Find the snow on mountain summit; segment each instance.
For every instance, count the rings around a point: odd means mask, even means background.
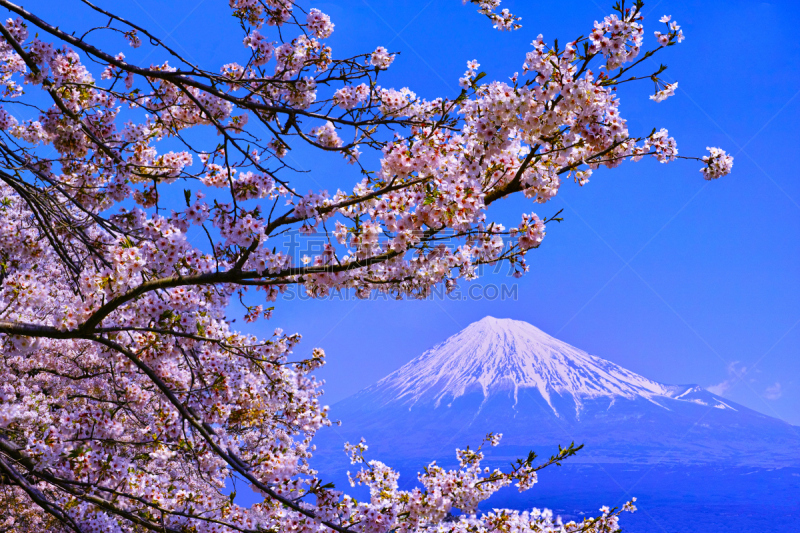
[[[515,401],[520,389],[536,389],[555,412],[550,395],[572,396],[579,406],[581,399],[604,397],[645,398],[651,401],[660,396],[674,398],[678,389],[648,379],[601,358],[590,355],[545,333],[532,325],[522,321],[487,316],[464,329],[384,378],[370,388],[381,396],[384,401],[411,404],[433,400],[436,406],[447,403],[468,393],[482,391],[485,398],[499,391],[513,390]]]

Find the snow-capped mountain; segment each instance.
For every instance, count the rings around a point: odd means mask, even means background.
[[[645,398],[656,403],[659,397],[696,402],[702,401],[692,395],[702,389],[663,385],[627,370],[609,361],[588,354],[550,336],[526,322],[487,316],[411,361],[367,390],[378,392],[383,403],[399,402],[410,407],[419,402],[433,401],[434,408],[476,391],[481,392],[486,399],[502,391],[510,391],[517,403],[521,389],[534,389],[548,404],[556,416],[561,416],[551,401],[551,394],[571,397],[575,404],[575,416],[579,417],[585,399]],[[714,406],[724,409],[732,408],[724,401],[716,398]]]
[[[320,433],[320,455],[338,463],[342,442],[365,437],[376,457],[410,464],[417,460],[448,459],[456,447],[477,444],[489,431],[504,433],[503,445],[492,452],[495,459],[505,461],[534,449],[547,453],[558,444],[583,443],[587,447],[580,455],[593,462],[637,462],[710,463],[719,462],[760,465],[800,465],[800,428],[733,403],[695,385],[675,386],[658,383],[565,343],[522,321],[486,317],[444,341],[373,385],[333,406],[330,415],[343,424]]]

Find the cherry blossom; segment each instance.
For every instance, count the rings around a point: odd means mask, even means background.
[[[325,474],[310,467],[315,432],[331,422],[314,372],[325,363],[325,352],[265,322],[280,317],[279,297],[295,284],[317,299],[340,289],[364,297],[377,292],[397,298],[425,298],[439,283],[450,289],[479,275],[481,266],[509,262],[515,276],[530,275],[526,255],[546,243],[547,225],[560,220],[550,201],[565,187],[584,185],[607,170],[649,156],[664,164],[683,158],[702,163],[704,179],[716,179],[731,172],[733,158],[717,147],[701,158],[679,155],[676,141],[664,128],[631,133],[615,89],[619,84],[648,79],[656,81],[656,102],[673,93],[677,83],[664,84],[658,72],[634,74],[645,59],[684,40],[679,25],[667,17],[652,49],[646,50],[641,1],[586,26],[585,36],[552,47],[541,35],[519,54],[522,74],[487,81],[476,59],[468,62],[459,93],[423,99],[409,86],[390,87],[381,80],[398,56],[382,46],[342,59],[325,42],[335,28],[328,14],[289,0],[229,0],[241,44],[235,55],[207,69],[171,50],[153,33],[86,2],[108,25],[75,35],[7,0],[0,1],[11,16],[0,28],[0,77],[4,98],[0,114],[0,429],[1,528],[12,531],[171,532],[339,531],[344,532],[610,531],[616,529],[620,512],[636,510],[632,502],[579,523],[564,523],[547,510],[483,512],[482,504],[503,486],[531,489],[544,467],[566,460],[581,448],[572,445],[540,463],[533,452],[504,470],[483,467],[483,445],[497,445],[501,436],[491,434],[477,449],[457,449],[459,468],[447,470],[432,462],[418,477],[418,487],[400,491],[397,472],[377,458],[367,458],[365,442],[346,447],[357,469],[350,478],[370,488],[370,498],[360,502],[326,484]],[[342,180],[297,171],[290,152],[301,146],[345,160]],[[121,47],[150,46],[171,58],[148,66],[131,63],[119,49],[106,51],[91,43],[103,31]],[[514,194],[533,205],[509,229],[495,220],[492,205]],[[519,19],[493,1],[472,1],[501,30],[517,29]],[[242,507],[223,488],[235,477],[264,498],[254,506]],[[324,245],[298,256],[286,251],[284,237],[294,234],[319,236]],[[263,325],[259,337],[236,330],[235,317]],[[466,513],[445,522],[454,508]]]
[[[522,27],[518,23],[522,17],[517,17],[511,13],[508,9],[502,9],[498,14],[496,11],[501,4],[501,0],[469,0],[471,3],[479,6],[478,12],[486,16],[489,20],[493,22],[493,28],[502,31],[507,31],[516,30]],[[462,0],[465,5],[468,0]]]
[[[733,164],[733,157],[727,154],[725,151],[718,148],[708,147],[709,155],[701,158],[708,165],[701,169],[705,179],[708,180],[716,179],[731,172]]]
[[[675,90],[678,86],[678,82],[675,82],[671,84],[666,84],[662,89],[658,91],[653,95],[650,96],[650,99],[656,102],[661,102],[669,97],[674,95]]]
[[[387,49],[380,45],[370,56],[370,64],[374,66],[378,69],[387,69],[391,64],[394,60],[395,56],[387,51]]]

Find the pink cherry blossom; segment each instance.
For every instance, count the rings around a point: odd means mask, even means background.
[[[325,352],[280,329],[257,337],[237,331],[233,316],[255,323],[280,316],[278,298],[294,284],[316,299],[341,289],[362,298],[377,292],[397,298],[424,298],[439,284],[451,291],[460,280],[478,277],[481,266],[509,262],[516,277],[530,273],[525,258],[544,242],[548,224],[559,221],[550,201],[565,187],[587,184],[593,172],[650,156],[665,164],[684,158],[702,163],[704,179],[716,179],[731,172],[733,158],[717,147],[701,158],[678,155],[677,142],[666,129],[632,133],[614,86],[647,66],[635,60],[645,46],[641,6],[617,11],[587,26],[584,35],[556,49],[540,36],[519,53],[522,74],[486,80],[476,59],[468,62],[457,94],[425,98],[414,92],[415,78],[396,88],[383,81],[396,56],[383,47],[342,58],[325,43],[335,27],[328,14],[289,0],[229,0],[243,45],[219,64],[200,67],[170,48],[169,61],[145,66],[129,63],[119,50],[106,51],[5,0],[0,1],[15,16],[2,25],[0,76],[4,102],[0,112],[0,403],[0,478],[10,481],[1,494],[0,529],[23,532],[238,531],[368,532],[475,531],[564,532],[616,530],[620,511],[635,511],[633,502],[580,524],[562,522],[548,510],[477,512],[478,506],[502,487],[532,488],[540,469],[570,457],[580,449],[570,445],[548,460],[522,459],[505,470],[484,468],[483,444],[497,445],[501,436],[490,434],[480,447],[457,449],[459,468],[447,470],[432,462],[409,491],[400,489],[397,472],[377,458],[367,458],[365,442],[346,447],[356,468],[350,480],[368,486],[370,498],[360,501],[325,485],[325,474],[310,467],[315,432],[331,423],[314,371],[325,363]],[[352,164],[339,176],[303,173],[291,151],[300,145],[337,156]],[[103,31],[115,46],[166,46],[145,31],[114,15]],[[535,205],[510,229],[496,221],[492,205],[514,195]],[[494,0],[472,0],[498,30],[515,30],[520,20]],[[222,491],[232,475],[244,480],[264,501],[242,507]],[[652,55],[683,40],[681,28],[667,16],[655,47],[643,53]],[[318,237],[323,245],[296,256],[284,247],[286,234]],[[655,102],[668,97],[678,85],[661,81],[656,71],[633,77],[656,81]],[[467,513],[445,522],[454,508]]]

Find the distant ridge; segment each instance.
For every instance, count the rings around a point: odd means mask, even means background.
[[[771,466],[800,466],[800,428],[724,399],[696,385],[677,386],[661,384],[564,343],[524,321],[486,317],[462,330],[371,386],[331,407],[331,417],[342,420],[342,426],[320,433],[318,457],[333,465],[343,460],[342,442],[365,437],[376,457],[398,463],[418,464],[422,460],[450,458],[455,448],[475,444],[489,431],[504,433],[503,445],[492,452],[502,462],[534,447],[541,451],[573,441],[587,445],[582,459],[594,462],[669,463],[714,463]]]

